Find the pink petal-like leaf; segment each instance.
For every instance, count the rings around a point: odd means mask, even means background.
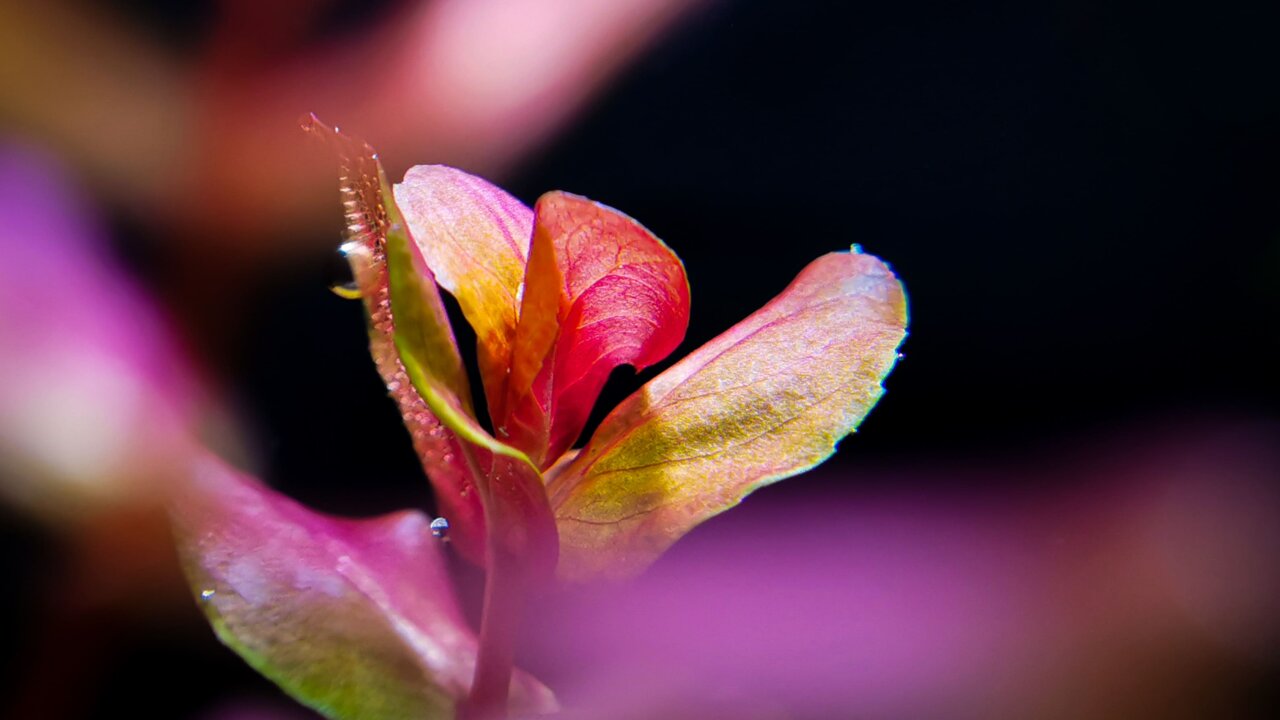
[[[505,403],[495,422],[501,435],[546,468],[576,441],[611,370],[626,363],[640,370],[664,359],[683,339],[689,320],[689,289],[683,266],[673,252],[650,232],[623,213],[583,198],[560,191],[542,195],[535,207],[534,231]]]
[[[482,179],[448,166],[414,166],[394,189],[396,204],[400,207],[408,227],[436,281],[458,300],[463,313],[477,335],[478,364],[491,411],[502,395],[518,318],[520,287],[523,282],[533,220],[533,211],[504,191]]]
[[[0,258],[0,453],[0,499],[52,521],[84,521],[92,514],[161,502],[165,487],[187,460],[190,430],[200,400],[196,380],[155,301],[112,260],[96,216],[51,156],[0,141]]]
[[[493,438],[476,420],[464,397],[452,390],[447,372],[452,366],[437,370],[442,342],[432,342],[437,336],[448,336],[447,349],[457,354],[431,271],[422,260],[418,246],[407,237],[394,202],[387,199],[389,226],[385,239],[385,255],[394,342],[402,368],[428,409],[460,440],[461,460],[470,471],[484,510],[486,555],[484,562],[491,570],[500,564],[518,569],[529,578],[549,579],[554,572],[558,549],[557,533],[539,470],[525,454]],[[430,298],[432,303],[421,302],[419,298]]]
[[[810,469],[831,455],[837,442],[855,429],[883,392],[881,382],[894,365],[908,317],[903,289],[888,267],[872,256],[855,253],[832,253],[811,263],[784,292],[766,306],[655,378],[611,413],[579,455],[555,476],[549,487],[561,539],[560,575],[577,580],[597,576],[623,577],[642,569],[696,524],[732,506],[757,487]]]
[[[457,607],[443,556],[423,514],[405,511],[369,520],[351,520],[317,514],[211,459],[198,463],[188,488],[172,502],[172,515],[183,563],[194,592],[220,639],[291,695],[330,718],[372,720],[451,716],[469,690],[478,651],[478,641]],[[524,672],[516,672],[510,691],[516,713],[554,712],[555,700],[547,689]]]

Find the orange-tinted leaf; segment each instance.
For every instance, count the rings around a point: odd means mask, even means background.
[[[408,227],[436,281],[456,298],[465,316],[476,333],[480,373],[491,410],[502,394],[519,312],[520,287],[523,282],[533,220],[532,211],[500,188],[462,171],[444,166],[415,166],[409,170],[402,183],[395,185],[395,200],[404,215]]]
[[[410,510],[367,520],[344,519],[317,514],[243,476],[211,457],[197,466],[189,486],[173,499],[171,511],[183,563],[193,590],[219,638],[258,670],[300,701],[331,718],[373,720],[451,716],[470,688],[479,646],[456,603],[442,553],[425,517]],[[510,689],[516,713],[550,712],[556,708],[551,692],[531,677],[517,670]]]
[[[577,438],[611,370],[626,363],[640,370],[665,358],[682,340],[688,324],[689,288],[682,263],[669,248],[645,228],[616,210],[574,195],[555,191],[540,198],[535,208],[534,231],[505,405],[496,417],[500,435],[529,454],[542,468],[551,465]]]
[[[828,254],[809,265],[784,292],[760,310],[655,378],[611,413],[575,460],[554,478],[549,488],[561,538],[560,575],[574,580],[598,576],[622,577],[641,570],[691,527],[732,506],[756,488],[809,469],[829,457],[838,441],[855,429],[882,393],[881,382],[896,361],[896,349],[905,336],[907,316],[904,290],[888,268],[876,258],[855,252]]]

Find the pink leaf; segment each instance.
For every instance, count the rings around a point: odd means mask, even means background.
[[[211,458],[199,464],[186,491],[174,499],[171,512],[184,565],[195,594],[220,639],[261,672],[300,701],[333,718],[389,719],[449,716],[469,690],[478,651],[477,639],[458,609],[439,544],[421,513],[404,511],[368,520],[342,519],[315,513]],[[510,685],[514,711],[528,713],[552,712],[556,706],[552,693],[530,676],[518,671]]]

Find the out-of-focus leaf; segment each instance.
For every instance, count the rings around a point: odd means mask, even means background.
[[[549,465],[576,441],[611,370],[626,363],[640,370],[665,358],[683,340],[689,318],[689,288],[683,266],[673,252],[649,231],[622,213],[584,198],[561,192],[542,195],[535,207],[534,231],[505,404],[496,422],[500,434],[525,451],[542,467]]]
[[[907,313],[904,290],[887,266],[872,256],[854,252],[829,254],[811,263],[779,297],[660,375],[615,409],[605,420],[585,448],[549,487],[561,538],[560,575],[574,580],[598,576],[622,577],[643,569],[675,540],[702,521],[730,507],[759,486],[805,471],[829,457],[838,441],[855,429],[883,392],[881,382],[896,361],[896,349],[905,336]]]
[[[403,212],[408,228],[437,282],[454,296],[476,334],[480,374],[491,409],[501,400],[519,313],[520,297],[533,222],[533,211],[500,188],[457,169],[438,165],[411,167],[402,182],[394,187],[395,201]]]
[[[156,303],[111,257],[100,220],[52,156],[0,141],[0,283],[0,500],[48,521],[80,523],[104,512],[134,510],[160,502],[172,475],[181,473],[189,451],[189,431],[198,413],[207,409],[191,368]]]
[[[450,717],[469,689],[479,648],[457,605],[437,539],[432,536],[427,518],[410,510],[368,520],[341,519],[315,513],[243,476],[211,458],[199,463],[185,492],[174,498],[171,511],[183,564],[197,598],[220,639],[258,670],[300,701],[331,718],[371,720]],[[554,712],[555,702],[549,690],[525,673],[517,672],[510,687],[514,713]]]

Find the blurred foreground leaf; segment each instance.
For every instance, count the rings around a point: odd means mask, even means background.
[[[295,698],[331,718],[370,720],[453,717],[457,704],[469,691],[478,650],[476,638],[459,611],[439,546],[424,515],[408,510],[368,520],[341,519],[315,513],[213,459],[200,463],[187,490],[174,501],[172,513],[183,563],[197,598],[220,639]],[[512,710],[517,715],[550,712],[557,708],[551,692],[527,674],[517,671],[511,684]]]

